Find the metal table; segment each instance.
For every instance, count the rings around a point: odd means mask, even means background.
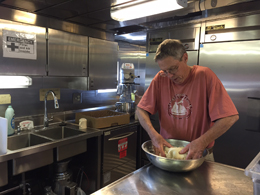
[[[244,175],[244,170],[242,169],[214,162],[205,161],[199,168],[190,172],[178,173],[168,172],[160,169],[151,164],[149,164],[122,178],[111,184],[99,190],[91,195],[149,195],[151,194],[156,195],[168,195],[172,194],[185,195],[253,195],[253,184],[252,179]]]

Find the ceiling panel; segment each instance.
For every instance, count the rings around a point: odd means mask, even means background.
[[[3,5],[4,5],[16,8],[21,10],[25,10],[29,12],[34,12],[38,10],[46,8],[50,6],[51,6],[68,1],[68,0],[33,0],[5,0],[0,3]]]
[[[88,1],[84,0],[74,0],[72,1],[68,1],[64,3],[48,8],[39,11],[36,13],[42,13],[42,14],[54,16],[54,17],[64,19],[74,17],[83,14],[87,12],[88,5]]]
[[[147,29],[158,29],[170,26],[178,25],[187,22],[187,21],[208,18],[210,13],[216,17],[219,17],[220,12],[224,18],[226,12],[231,11],[230,10],[233,5],[226,5],[227,11],[225,9],[217,8],[213,10],[209,9],[203,12],[198,11],[198,6],[195,6],[195,3],[205,4],[205,2],[210,2],[213,0],[188,0],[188,7],[184,9],[151,16],[122,22],[115,21],[111,18],[110,13],[111,5],[115,6],[123,3],[137,1],[135,0],[0,0],[0,5],[7,7],[25,11],[52,18],[53,17],[57,18],[63,21],[80,24],[84,26],[101,29],[110,32],[126,33],[135,32],[142,29],[143,26]],[[245,4],[252,5],[248,2],[257,2],[260,0],[243,0],[239,1],[235,0],[228,0],[238,5],[234,9],[240,12],[242,7],[244,11]],[[192,16],[187,14],[198,12],[200,15]],[[227,4],[225,0],[219,0],[218,3]],[[253,5],[254,9],[260,9]],[[225,14],[222,14],[224,9]],[[139,26],[141,28],[134,28]],[[243,2],[245,3],[238,3]]]
[[[105,9],[110,9],[112,0],[111,1],[109,0],[87,0],[88,8],[87,6],[87,11],[89,12]]]
[[[89,27],[98,29],[106,31],[113,32],[115,33],[115,31],[111,30],[109,30],[113,28],[113,25],[110,25],[106,23],[98,23],[96,24],[90,25]]]
[[[110,15],[110,8],[106,8],[108,9],[104,9],[89,13],[88,12],[88,17],[97,19],[101,21],[108,21],[112,20],[111,16]]]
[[[101,21],[99,20],[86,17],[86,15],[82,16],[84,15],[80,16],[74,17],[73,18],[69,18],[68,21],[74,22],[80,24],[88,26],[88,25],[100,23]]]

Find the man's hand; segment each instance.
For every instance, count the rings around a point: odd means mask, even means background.
[[[166,157],[164,150],[164,146],[166,146],[170,148],[173,147],[170,143],[169,143],[159,134],[157,134],[156,137],[152,138],[152,143],[154,147],[155,153],[157,155],[161,154],[162,157]]]
[[[188,152],[188,154],[186,158],[186,160],[191,159],[196,159],[201,158],[206,147],[204,143],[201,142],[197,139],[195,140],[190,143],[180,151],[180,154],[183,154]]]

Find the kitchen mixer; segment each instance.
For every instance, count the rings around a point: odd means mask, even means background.
[[[139,76],[135,76],[134,70],[135,71],[133,63],[123,63],[120,69],[120,82],[117,88],[117,95],[120,95],[119,101],[115,103],[116,109],[116,111],[121,112],[125,112],[130,114],[130,116],[133,116],[135,112],[135,108],[134,93],[136,92],[135,87],[135,85],[139,85],[134,82],[135,77],[136,78],[139,78]]]

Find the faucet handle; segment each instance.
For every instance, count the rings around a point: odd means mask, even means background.
[[[52,115],[49,120],[48,118],[49,123],[51,121],[53,121],[54,117]]]
[[[18,124],[17,129],[17,134],[20,134],[21,130],[20,126]]]

